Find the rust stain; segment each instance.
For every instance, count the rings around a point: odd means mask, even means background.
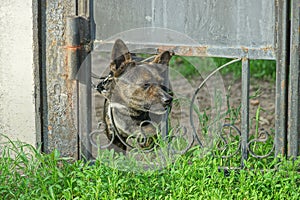
[[[69,56],[68,52],[66,52],[65,57],[65,62],[63,63],[65,63],[63,67],[65,72],[66,73],[62,74],[62,77],[66,80],[68,80],[69,68],[70,68],[68,60],[69,60]],[[68,47],[67,50],[70,50]],[[73,50],[72,48],[71,50]]]
[[[196,54],[200,56],[207,56],[207,52],[208,46],[203,46],[199,47],[196,47],[195,50]]]
[[[247,48],[243,46],[241,46],[241,49],[246,53],[248,53],[248,48]]]
[[[56,46],[57,45],[57,41],[55,40],[52,41],[50,46]]]
[[[62,74],[61,77],[62,77],[67,80],[68,80],[69,76],[68,75],[68,71],[66,71],[66,74]]]
[[[192,46],[162,46],[158,47],[158,52],[161,53],[161,52],[169,50],[170,51],[174,51],[176,55],[189,56],[207,56],[207,52],[208,46],[200,46],[196,47]]]
[[[170,50],[168,51],[173,50],[177,47],[173,46],[162,46],[158,47],[158,52],[160,53],[164,51],[167,51]]]
[[[281,89],[284,89],[285,87],[285,83],[284,79],[281,83]]]
[[[69,122],[74,121],[71,119],[73,115],[72,112],[74,106],[73,99],[73,95],[74,89],[76,86],[76,82],[72,80],[69,80],[70,68],[72,66],[69,66],[69,57],[68,50],[72,50],[72,52],[75,48],[76,51],[78,48],[81,48],[81,46],[78,46],[74,48],[72,47],[71,48],[67,48],[65,59],[65,63],[63,67],[65,72],[62,76],[66,81],[65,83],[66,89],[68,106],[72,109],[67,109],[66,112],[66,117],[71,121]]]
[[[80,45],[76,46],[64,46],[65,49],[75,51],[79,49],[79,50],[82,49],[82,46]]]
[[[268,46],[260,48],[262,50],[266,52],[269,51],[273,51],[273,48],[271,46]]]
[[[191,47],[184,46],[182,47],[178,47],[175,49],[175,53],[181,55],[188,56],[192,56],[193,54],[193,48]]]
[[[242,60],[244,62],[248,60],[248,58],[247,57],[243,57]]]

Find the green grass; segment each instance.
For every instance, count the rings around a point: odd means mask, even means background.
[[[276,75],[276,63],[275,61],[267,60],[250,60],[250,71],[251,77],[253,77],[259,79],[265,79],[275,81]],[[225,68],[220,72],[223,74],[227,74],[231,73],[233,74],[235,78],[241,77],[241,63],[236,63],[229,67]],[[230,61],[231,61],[231,59],[225,58],[215,58],[213,59],[217,66],[220,66]]]
[[[246,163],[246,169],[237,171],[233,170],[229,173],[219,170],[220,160],[209,155],[199,158],[200,149],[196,149],[179,158],[161,170],[140,172],[121,171],[116,168],[111,168],[105,164],[102,160],[97,160],[94,165],[90,165],[81,161],[75,161],[65,158],[60,158],[59,152],[55,151],[49,154],[42,154],[31,146],[26,144],[9,142],[6,146],[1,149],[2,154],[0,160],[0,199],[298,199],[300,191],[300,174],[296,171],[300,164],[299,160],[293,162],[282,159],[281,162],[273,159],[273,161],[263,165],[263,172],[255,162],[250,163]]]
[[[199,71],[201,72],[207,68],[212,68],[208,65],[214,65],[216,68],[223,65],[232,60],[228,58],[207,58],[193,57],[173,56],[170,62],[170,66],[175,69],[181,74],[185,77],[190,78],[199,75]],[[259,79],[265,79],[275,81],[276,75],[276,62],[268,60],[250,60],[250,72],[252,77]],[[233,78],[241,78],[241,62],[237,62],[225,68],[220,71],[222,75],[233,74]]]

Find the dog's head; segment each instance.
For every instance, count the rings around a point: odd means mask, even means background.
[[[152,113],[157,115],[164,114],[168,106],[171,105],[172,99],[172,95],[167,77],[169,60],[171,59],[172,55],[169,51],[165,51],[156,56],[151,62],[140,62],[135,58],[134,58],[122,40],[117,40],[114,45],[112,52],[112,61],[110,65],[114,84],[114,88],[110,97],[110,102],[123,107],[124,106],[132,110]]]

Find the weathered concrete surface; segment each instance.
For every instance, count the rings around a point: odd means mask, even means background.
[[[31,144],[35,146],[37,141],[35,122],[35,116],[34,79],[34,42],[33,38],[34,32],[32,1],[28,0],[24,1],[1,1],[0,8],[0,134],[4,134],[13,140],[19,140]],[[6,139],[0,136],[0,142],[2,142]]]

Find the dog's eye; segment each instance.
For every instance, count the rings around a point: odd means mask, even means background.
[[[149,83],[145,83],[143,86],[144,89],[147,89],[151,86],[150,85]]]

